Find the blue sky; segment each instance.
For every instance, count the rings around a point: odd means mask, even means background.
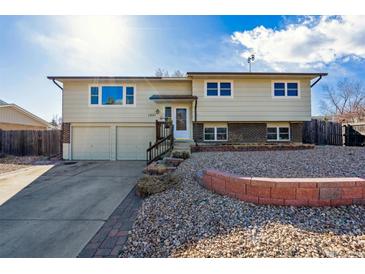
[[[248,71],[246,56],[253,52],[257,59],[253,66],[253,71],[327,71],[330,75],[314,88],[312,114],[320,114],[319,101],[322,95],[321,85],[332,84],[345,77],[361,81],[365,72],[365,23],[363,17],[355,16],[336,17],[304,16],[124,16],[118,17],[86,16],[82,17],[62,16],[0,16],[0,99],[17,104],[49,121],[56,114],[61,115],[61,91],[50,81],[46,79],[46,75],[153,75],[157,68],[167,69],[171,72],[177,69],[184,71]]]

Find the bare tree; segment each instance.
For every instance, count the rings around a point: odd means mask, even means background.
[[[338,82],[335,89],[333,86],[325,85],[323,89],[325,94],[323,99],[321,101],[321,106],[325,115],[330,115],[335,117],[337,121],[346,122],[355,122],[360,121],[365,118],[365,89],[361,82],[345,79]]]
[[[60,128],[62,124],[62,117],[61,117],[56,114],[57,115],[53,115],[53,117],[50,123],[55,127]]]
[[[159,69],[156,69],[155,74],[156,77],[163,77],[164,72],[163,71],[161,68],[157,68]]]
[[[175,72],[170,76],[177,77],[184,77],[185,76],[184,73],[183,73],[179,70],[175,70]]]
[[[168,70],[163,70],[165,69],[158,68],[157,70],[156,68],[155,75],[157,77],[169,77],[169,73]]]
[[[157,77],[168,77],[170,76],[168,70],[162,69],[163,68],[158,68],[157,70],[156,68],[155,75]],[[183,73],[179,70],[175,70],[173,74],[171,74],[171,77],[184,77],[184,73]]]

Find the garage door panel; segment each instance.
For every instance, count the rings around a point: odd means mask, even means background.
[[[110,160],[110,127],[72,127],[72,158],[76,160]]]
[[[146,150],[149,146],[149,142],[153,142],[155,137],[155,127],[117,127],[117,160],[146,160]]]

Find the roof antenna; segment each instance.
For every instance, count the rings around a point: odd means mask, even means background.
[[[248,57],[247,61],[249,65],[249,72],[251,72],[251,62],[252,64],[255,60],[255,55],[253,54],[249,57]]]

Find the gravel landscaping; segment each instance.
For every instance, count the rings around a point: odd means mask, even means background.
[[[215,168],[232,173],[249,176],[292,177],[318,177],[357,176],[365,178],[365,148],[335,147],[320,147],[312,150],[269,152],[230,152],[194,153],[191,158],[182,163],[175,172],[181,179],[181,184],[177,187],[145,199],[121,256],[126,257],[365,257],[365,206],[326,207],[322,208],[266,206],[259,206],[214,194],[200,186],[196,180],[196,172],[205,168]]]

